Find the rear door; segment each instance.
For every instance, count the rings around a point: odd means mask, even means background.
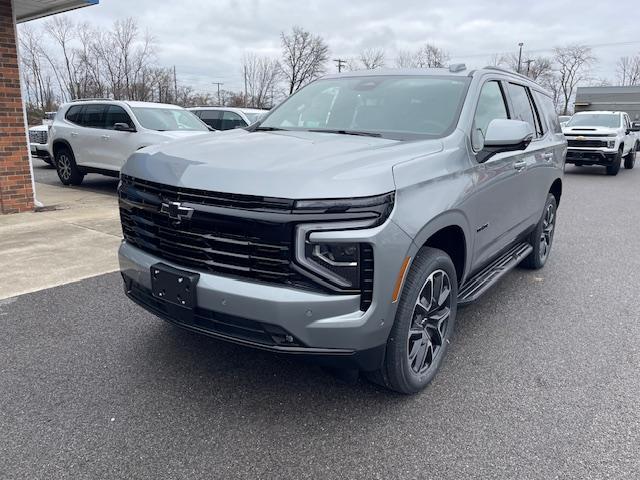
[[[80,165],[96,168],[107,168],[106,157],[106,150],[107,146],[104,137],[106,133],[104,124],[107,104],[84,104],[80,122],[81,127],[78,131],[78,135],[75,138],[74,154],[77,162]]]
[[[522,165],[515,180],[521,198],[519,202],[521,209],[518,213],[518,220],[515,233],[520,233],[538,222],[540,216],[546,200],[546,196],[551,183],[546,181],[546,176],[550,173],[546,168],[553,162],[554,156],[553,143],[550,136],[546,135],[547,129],[541,120],[531,91],[529,87],[518,83],[508,82],[508,89],[511,107],[515,118],[530,123],[535,133],[534,138],[525,151],[518,154],[517,162]]]

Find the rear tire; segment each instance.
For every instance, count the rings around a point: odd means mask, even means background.
[[[533,246],[533,251],[522,261],[521,265],[525,268],[536,270],[541,269],[545,264],[550,254],[553,241],[557,216],[557,204],[555,196],[549,192],[546,200],[542,217],[530,235],[528,241]]]
[[[55,165],[60,181],[65,185],[80,185],[82,182],[85,174],[78,169],[74,156],[70,149],[66,147],[60,147],[57,151],[55,155],[56,160]]]
[[[388,338],[384,363],[380,370],[366,373],[367,377],[372,381],[403,394],[414,394],[426,387],[437,373],[446,354],[455,325],[458,287],[455,267],[447,253],[437,249],[424,247],[418,252],[405,281],[392,329]]]
[[[624,164],[625,169],[633,169],[634,165],[635,165],[635,161],[638,148],[638,144],[636,143],[625,159]]]
[[[613,176],[617,175],[620,169],[622,161],[623,148],[621,146],[617,153],[612,164],[606,167],[606,171],[607,175]]]

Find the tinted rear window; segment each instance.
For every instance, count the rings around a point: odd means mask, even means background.
[[[74,105],[69,108],[66,114],[65,118],[69,121],[73,123],[80,124],[81,115],[83,106],[81,105]]]

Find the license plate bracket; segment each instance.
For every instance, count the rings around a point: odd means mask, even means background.
[[[154,297],[178,306],[188,309],[194,309],[197,304],[196,287],[200,274],[178,269],[162,263],[157,263],[150,267],[152,293]]]

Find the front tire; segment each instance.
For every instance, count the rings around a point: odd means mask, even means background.
[[[638,148],[638,144],[636,143],[625,159],[624,164],[625,169],[633,169],[633,168],[635,164],[636,155]]]
[[[85,174],[78,169],[74,156],[70,149],[66,147],[60,147],[56,153],[56,157],[55,165],[60,181],[65,185],[80,185],[82,182]]]
[[[520,263],[523,267],[535,270],[541,269],[545,264],[550,254],[554,236],[557,216],[557,202],[555,196],[549,192],[546,201],[542,217],[530,235],[528,241],[533,247],[533,251]]]
[[[620,169],[622,161],[623,147],[620,147],[613,161],[612,165],[610,165],[606,167],[606,171],[607,175],[613,176],[617,175]]]
[[[400,393],[407,394],[417,393],[428,385],[436,375],[446,354],[455,325],[458,288],[456,271],[450,257],[444,251],[424,246],[418,253],[407,276],[391,331],[388,339],[384,364],[380,370],[368,374],[370,379]]]

